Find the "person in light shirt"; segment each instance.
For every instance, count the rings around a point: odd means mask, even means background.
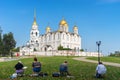
[[[34,57],[34,62],[32,64],[33,69],[33,73],[39,73],[41,70],[41,63],[37,61],[37,59],[38,58]]]
[[[106,68],[102,63],[103,62],[99,62],[99,63],[96,68],[96,78],[100,78],[103,77],[106,72],[107,69]]]

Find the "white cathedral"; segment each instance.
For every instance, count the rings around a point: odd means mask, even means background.
[[[31,40],[27,41],[26,45],[25,45],[21,47],[20,46],[20,50],[19,55],[37,55],[35,56],[39,55],[50,56],[56,55],[61,56],[66,56],[70,55],[75,56],[93,56],[97,57],[98,56],[98,52],[80,52],[81,46],[81,37],[78,32],[78,28],[75,24],[73,27],[73,32],[69,32],[69,28],[68,24],[65,19],[63,19],[57,24],[59,24],[58,26],[58,30],[54,31],[51,31],[51,29],[49,25],[48,27],[47,25],[45,34],[41,34],[39,31],[37,22],[36,21],[36,17],[34,13],[34,19],[30,33],[30,39]],[[69,49],[71,50],[58,50],[58,46],[59,47],[62,46],[64,48]],[[101,52],[99,55],[102,56],[103,56]]]
[[[81,38],[79,34],[78,33],[78,27],[76,26],[77,25],[73,26],[73,32],[69,32],[69,28],[68,24],[65,19],[62,19],[59,23],[58,29],[59,27],[59,29],[55,31],[51,31],[51,29],[48,25],[46,28],[46,33],[44,34],[40,34],[38,27],[38,25],[36,21],[36,17],[34,14],[34,19],[30,33],[30,39],[26,44],[26,46],[22,46],[20,49],[20,53],[24,54],[24,55],[33,51],[37,51],[41,52],[46,51],[50,51],[50,50],[54,51],[58,50],[58,47],[61,46],[64,48],[68,48],[74,50],[80,50],[81,48]]]

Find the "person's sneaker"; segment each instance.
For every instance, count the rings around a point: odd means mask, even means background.
[[[37,74],[31,74],[30,77],[36,77],[40,75]]]

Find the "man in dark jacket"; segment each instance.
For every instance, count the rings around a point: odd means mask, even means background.
[[[23,68],[24,67],[21,61],[17,61],[19,62],[15,65],[16,73],[18,74],[21,73],[19,74],[23,74],[24,71]]]

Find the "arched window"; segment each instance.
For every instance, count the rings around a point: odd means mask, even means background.
[[[54,33],[53,39],[55,40],[55,35]]]
[[[50,34],[49,36],[49,40],[51,40]]]
[[[76,34],[74,37],[74,41],[76,41]]]
[[[69,48],[69,45],[67,45],[67,48]]]
[[[60,36],[58,32],[58,40]]]
[[[37,39],[36,42],[37,43],[38,43]]]
[[[30,33],[33,35],[33,32]]]
[[[37,31],[36,33],[36,37],[38,35]]]
[[[41,42],[43,42],[43,38],[41,36]]]
[[[69,35],[67,35],[67,39],[69,42]]]

